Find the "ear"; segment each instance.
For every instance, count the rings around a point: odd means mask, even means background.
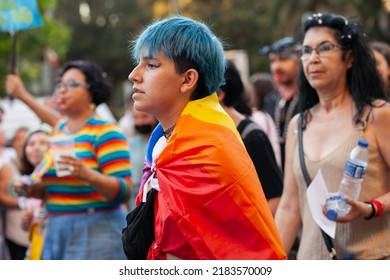
[[[346,57],[347,69],[350,69],[352,67],[354,59],[352,52],[352,50],[348,50],[346,53]]]
[[[195,91],[199,77],[199,76],[198,72],[194,69],[190,68],[192,69],[188,69],[183,75],[184,78],[182,83],[181,88],[182,92],[189,92],[191,93]]]
[[[220,89],[216,89],[218,90],[216,91],[219,103],[223,104],[223,100],[224,100],[226,94],[223,90],[219,88]]]

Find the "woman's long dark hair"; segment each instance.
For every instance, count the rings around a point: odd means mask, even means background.
[[[359,24],[339,15],[324,13],[318,13],[310,16],[303,22],[300,33],[300,42],[302,42],[306,33],[310,28],[317,27],[327,27],[335,30],[336,34],[335,38],[342,48],[343,52],[343,58],[345,59],[347,50],[352,50],[353,62],[351,67],[347,72],[347,85],[356,106],[357,112],[354,118],[355,124],[359,123],[362,116],[364,107],[367,105],[374,106],[373,102],[377,99],[388,100],[384,89],[384,85],[377,69],[374,57],[364,34],[362,28]],[[311,87],[305,75],[301,65],[300,78],[300,94],[298,104],[299,111],[304,113],[304,126],[310,121],[311,117],[309,109],[319,102],[319,98],[315,89]]]

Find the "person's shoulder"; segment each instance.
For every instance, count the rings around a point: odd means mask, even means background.
[[[279,94],[277,90],[272,90],[271,92],[264,97],[264,102],[268,102],[266,103],[272,102],[276,102],[276,101],[278,98]]]
[[[109,134],[109,133],[114,136],[115,135],[120,136],[120,138],[122,138],[127,139],[123,131],[116,122],[103,118],[99,115],[95,115],[88,120],[87,125],[88,126],[90,131],[94,131],[96,134],[100,135],[104,134],[105,135]]]
[[[291,119],[289,123],[289,129],[297,129],[298,125],[298,121],[300,116],[300,113],[298,113],[294,115]]]
[[[267,136],[263,129],[255,122],[249,118],[245,118],[245,119],[241,121],[240,125],[241,129],[239,129],[241,136],[243,139],[250,136],[251,137],[262,138],[267,137]]]
[[[102,117],[99,115],[93,115],[87,122],[87,124],[91,126],[102,127],[102,128],[104,127],[109,128],[107,127],[112,127],[116,129],[118,129],[120,128],[118,124],[117,123],[110,120]]]
[[[372,111],[372,119],[371,117],[372,122],[390,122],[390,103],[382,100],[376,100],[373,102]]]

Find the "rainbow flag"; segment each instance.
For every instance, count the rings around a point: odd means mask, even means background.
[[[30,177],[31,178],[33,182],[38,181],[40,181],[45,173],[54,165],[54,161],[51,153],[49,149],[50,148],[47,148],[45,156],[44,156],[42,161],[34,170]]]
[[[256,172],[252,162],[246,151],[234,123],[219,104],[216,93],[200,100],[191,101],[183,111],[167,144],[156,161],[156,173],[160,189],[156,198],[155,227],[156,242],[149,249],[149,258],[153,258],[153,250],[155,244],[162,251],[183,259],[286,259],[286,255]],[[154,145],[162,134],[162,128],[158,125],[151,138],[146,159],[149,167]],[[146,170],[143,182],[151,171]]]

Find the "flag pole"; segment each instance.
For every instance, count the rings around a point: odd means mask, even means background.
[[[11,37],[11,46],[10,61],[10,65],[11,73],[14,74],[16,73],[16,38],[17,36],[16,31],[10,31]]]
[[[11,74],[16,74],[16,46],[17,36],[17,32],[12,30],[13,31],[10,31],[11,39],[11,43],[10,62],[10,66]],[[13,100],[14,99],[13,96],[9,95],[10,106],[12,106]]]

